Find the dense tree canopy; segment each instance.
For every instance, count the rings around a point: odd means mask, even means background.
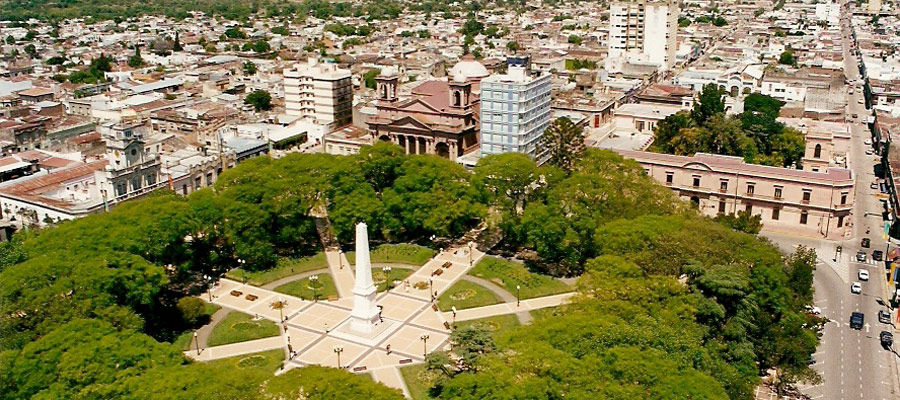
[[[784,103],[768,96],[757,94],[750,94],[745,99],[743,112],[735,116],[725,115],[724,91],[713,85],[706,85],[701,93],[700,98],[691,111],[681,111],[667,117],[658,124],[655,130],[655,139],[650,150],[679,155],[692,155],[699,152],[738,156],[743,157],[747,162],[780,167],[799,166],[805,150],[805,140],[803,134],[795,129],[786,127],[776,120]]]
[[[167,343],[204,321],[200,303],[184,296],[203,291],[203,275],[219,276],[243,258],[249,270],[270,268],[280,257],[298,257],[321,250],[314,219],[326,213],[340,242],[350,243],[355,222],[366,221],[373,241],[432,243],[431,236],[456,238],[482,224],[499,238],[491,242],[499,249],[514,249],[528,258],[527,266],[538,272],[579,277],[579,297],[555,317],[494,337],[477,330],[459,330],[452,337],[458,351],[429,357],[428,367],[444,371],[436,394],[445,399],[506,398],[646,398],[749,399],[760,372],[774,366],[785,372],[786,381],[815,378],[805,362],[817,343],[816,320],[800,311],[811,298],[811,269],[816,256],[806,250],[784,260],[771,244],[703,218],[646,175],[640,165],[608,151],[586,150],[568,172],[554,166],[540,166],[522,154],[483,157],[472,174],[453,162],[434,156],[411,156],[395,145],[381,142],[354,155],[292,154],[279,159],[255,158],[221,174],[214,187],[182,197],[166,191],[117,206],[113,211],[22,234],[0,248],[0,398],[194,399],[279,397],[395,399],[401,394],[345,372],[310,367],[273,377],[272,371],[245,370],[185,361],[179,348]]]

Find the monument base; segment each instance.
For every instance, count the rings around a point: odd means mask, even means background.
[[[356,331],[351,328],[351,324],[352,318],[348,318],[330,331],[329,335],[342,339],[370,346],[375,346],[402,326],[401,321],[392,320],[385,318],[382,322],[375,326],[373,330],[365,333]]]

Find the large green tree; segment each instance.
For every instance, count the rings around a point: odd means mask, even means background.
[[[583,130],[566,117],[561,117],[554,120],[546,129],[542,134],[539,146],[541,152],[546,152],[546,162],[565,171],[571,171],[584,152],[584,139]]]

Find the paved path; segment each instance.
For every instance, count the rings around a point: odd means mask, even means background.
[[[352,296],[352,292],[355,282],[354,272],[344,254],[340,252],[328,249],[325,253],[330,272],[332,276],[340,298],[346,298]]]
[[[210,318],[210,322],[197,330],[197,340],[201,349],[207,347],[208,339],[211,333],[221,320],[222,320],[233,310],[223,307],[216,311]],[[192,343],[195,347],[197,345]]]
[[[514,303],[517,301],[516,297],[506,290],[491,282],[482,278],[469,275],[466,275],[461,278],[463,280],[477,284],[489,290],[499,297],[504,303]],[[531,323],[533,319],[529,311],[525,310],[516,313],[518,320],[521,325],[526,325]]]
[[[537,298],[522,300],[520,305],[515,301],[493,305],[461,310],[457,310],[455,321],[464,321],[517,313],[517,312],[528,311],[544,308],[558,306],[563,304],[575,295],[575,292],[567,293]],[[442,314],[446,320],[452,320],[453,316],[452,312],[446,312]]]
[[[398,368],[390,367],[377,369],[371,371],[374,380],[384,384],[389,387],[401,389],[405,397],[411,398],[411,395],[405,382]]]
[[[285,340],[281,335],[267,338],[224,345],[207,348],[201,348],[199,356],[195,350],[184,351],[183,355],[198,361],[208,361],[270,350],[285,348]]]
[[[304,272],[299,274],[293,275],[273,281],[261,286],[262,288],[272,290],[284,284],[299,280],[304,279],[310,276],[319,274],[330,273],[330,269],[325,268],[315,270],[306,272]]]

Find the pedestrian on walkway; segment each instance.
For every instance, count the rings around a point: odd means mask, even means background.
[[[330,332],[329,331],[328,325],[329,324],[325,323],[325,332],[326,334]]]
[[[389,344],[387,344],[386,347],[387,354],[390,355],[392,351],[391,349],[391,345]]]

